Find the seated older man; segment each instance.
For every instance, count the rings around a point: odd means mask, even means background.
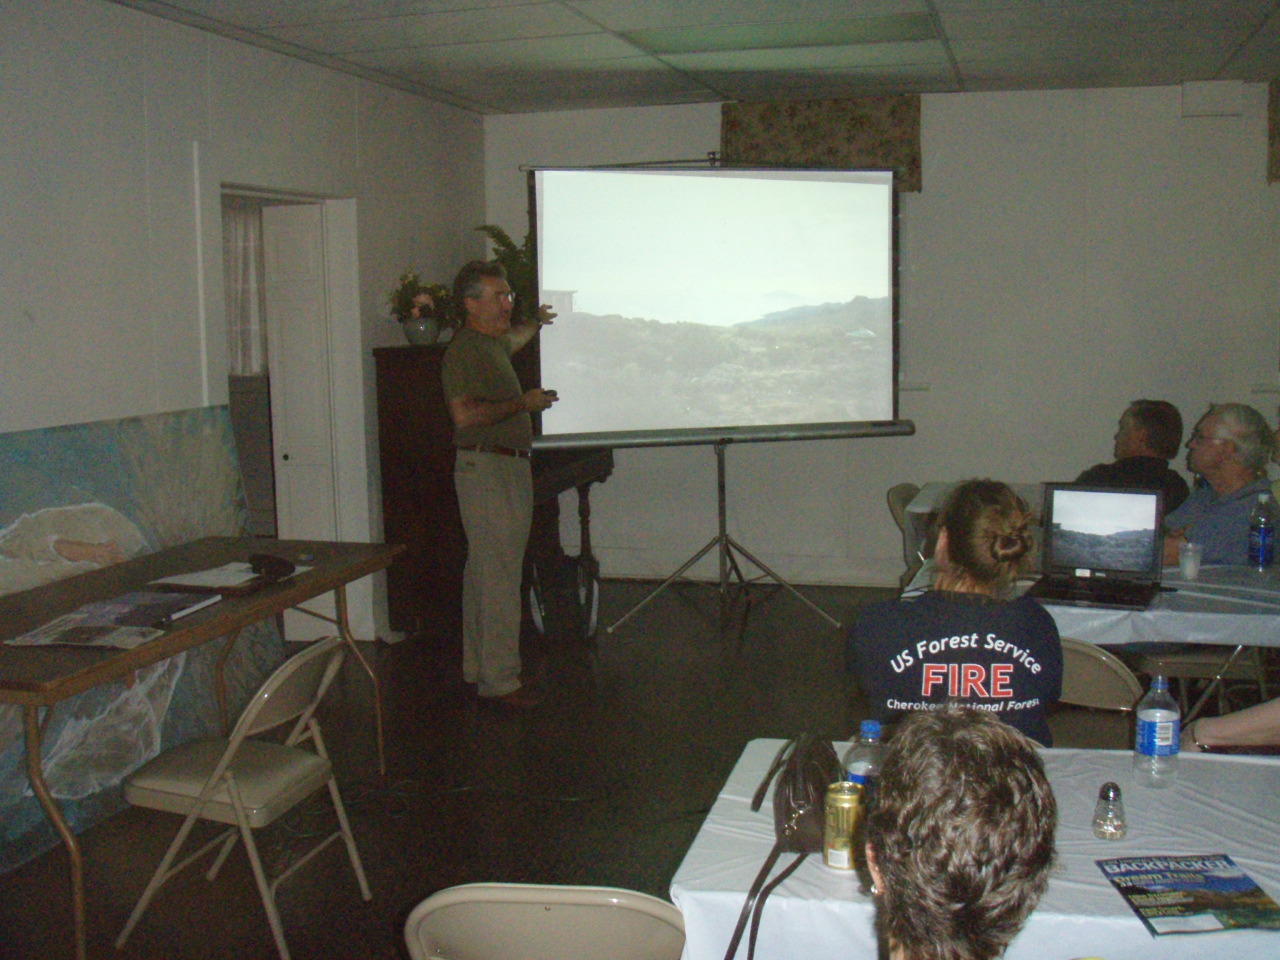
[[[1243,403],[1213,404],[1196,426],[1188,442],[1188,469],[1205,479],[1206,485],[1193,491],[1185,503],[1166,517],[1165,562],[1177,563],[1177,543],[1189,540],[1203,545],[1203,562],[1242,565],[1247,563],[1248,519],[1259,493],[1271,491],[1264,471],[1272,450],[1272,430],[1259,412]]]

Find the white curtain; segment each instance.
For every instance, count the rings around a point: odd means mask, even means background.
[[[267,345],[265,325],[265,305],[263,285],[264,261],[262,217],[262,203],[259,199],[224,194],[222,202],[225,292],[229,354],[229,373],[233,375],[258,375],[267,373]]]

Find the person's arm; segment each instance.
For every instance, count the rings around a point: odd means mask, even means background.
[[[1182,747],[1194,752],[1204,747],[1276,745],[1280,743],[1280,697],[1266,702],[1219,717],[1200,718],[1187,726],[1182,735]]]
[[[521,412],[539,412],[548,408],[558,399],[553,391],[533,388],[516,398],[501,400],[489,400],[465,396],[448,399],[448,408],[455,428],[460,429],[495,424]]]
[[[550,325],[555,315],[547,305],[539,305],[537,316],[531,321],[522,323],[511,328],[506,334],[512,346],[512,353],[517,352],[531,341],[543,326]]]

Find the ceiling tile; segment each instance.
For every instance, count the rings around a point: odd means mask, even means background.
[[[849,19],[854,14],[860,17],[874,17],[904,14],[928,14],[929,7],[925,0],[860,0],[856,5],[847,0],[788,0],[784,4],[774,0],[630,0],[566,0],[567,4],[607,29],[621,31],[715,25],[778,23],[819,20]]]
[[[808,96],[813,91],[840,91],[839,95],[906,90],[913,92],[1163,85],[1197,80],[1238,79],[1261,82],[1280,76],[1280,0],[228,0],[226,0],[110,0],[328,67],[486,113],[597,106]],[[660,58],[646,57],[628,35],[665,52]]]
[[[511,9],[474,9],[385,18],[337,21],[274,29],[273,36],[315,51],[339,54],[353,51],[385,49],[403,46],[418,46],[497,41],[515,38],[579,34],[599,31],[587,21],[554,3],[537,3]]]
[[[1086,17],[1062,15],[1057,8],[1048,7],[1035,11],[986,11],[951,13],[941,16],[941,23],[946,35],[955,41],[981,37],[989,39],[1015,38],[1032,34],[1049,37],[1068,38],[1079,33],[1107,32],[1114,36],[1140,36],[1150,31],[1161,31],[1192,36],[1205,32],[1243,40],[1256,27],[1256,23],[1227,18],[1197,17],[1181,15],[1164,18],[1137,16],[1124,20],[1103,15]]]
[[[932,22],[925,14],[888,17],[864,17],[765,24],[761,23],[656,29],[626,32],[625,36],[643,49],[662,54],[764,49],[781,49],[857,43],[910,42],[937,38]]]
[[[431,67],[489,69],[496,72],[515,67],[549,67],[601,60],[614,60],[636,57],[640,54],[634,47],[611,35],[598,33],[565,37],[549,37],[507,40],[481,44],[458,44],[443,46],[409,47],[347,54],[346,59],[370,67],[398,72],[411,72]]]
[[[809,99],[833,99],[854,96],[892,95],[924,92],[921,87],[927,85],[931,92],[958,92],[959,88],[952,78],[940,73],[921,83],[921,74],[914,70],[898,73],[891,69],[853,75],[846,72],[790,74],[765,78],[753,73],[728,74],[703,77],[708,83],[724,90],[729,99],[743,101]]]
[[[728,52],[684,54],[663,56],[662,60],[676,67],[693,71],[720,70],[772,72],[784,70],[803,70],[853,68],[906,64],[919,65],[949,63],[946,53],[936,41],[915,43],[857,44],[853,45],[779,50],[749,50]]]
[[[257,29],[359,19],[380,19],[483,8],[523,7],[529,0],[168,0],[168,6],[186,9],[210,18],[245,27]]]
[[[1259,82],[1280,78],[1280,19],[1273,17],[1243,45],[1235,51],[1230,61],[1224,65],[1218,76],[1222,79],[1240,79]]]
[[[562,109],[575,102],[590,102],[593,107],[616,106],[637,106],[656,103],[705,102],[714,93],[695,80],[643,58],[597,63],[581,69],[531,70],[426,71],[416,75],[423,82],[442,86],[474,100],[500,105],[504,111],[523,112],[534,109]],[[541,107],[541,103],[559,105]]]

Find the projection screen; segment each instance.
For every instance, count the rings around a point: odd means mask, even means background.
[[[910,433],[911,424],[896,422],[894,294],[894,195],[891,171],[689,169],[632,168],[534,170],[532,188],[541,302],[551,305],[558,318],[540,334],[541,383],[561,398],[543,417],[538,447],[625,446]]]

